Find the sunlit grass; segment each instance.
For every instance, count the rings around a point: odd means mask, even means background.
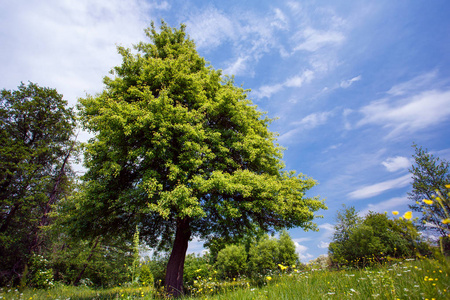
[[[278,300],[289,299],[430,299],[450,299],[450,281],[448,271],[449,260],[443,264],[436,260],[423,259],[414,261],[408,260],[394,263],[369,269],[332,271],[323,269],[304,271],[298,271],[287,274],[270,276],[270,281],[266,276],[265,283],[260,287],[251,286],[251,280],[244,278],[237,278],[228,282],[217,282],[208,278],[197,282],[195,296],[183,297],[183,299],[206,299],[215,300],[236,299],[240,300],[261,299],[274,299]],[[99,290],[86,287],[71,287],[58,285],[54,288],[49,290],[34,290],[28,289],[21,292],[17,290],[1,290],[0,299],[118,299],[162,299],[154,290],[148,287],[119,287]]]
[[[214,300],[237,299],[247,300],[256,299],[370,299],[450,299],[450,281],[448,274],[440,263],[434,260],[424,259],[426,260],[398,262],[392,265],[370,269],[333,271],[325,270],[301,271],[291,274],[274,277],[263,288],[245,288],[237,291],[215,295],[206,295],[202,297],[193,297],[187,299],[209,299]]]

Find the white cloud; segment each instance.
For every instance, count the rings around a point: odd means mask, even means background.
[[[411,200],[410,200],[406,197],[395,197],[385,201],[374,204],[370,204],[358,214],[361,216],[365,216],[369,211],[371,211],[379,213],[387,212],[389,213],[394,210],[400,210],[401,208],[406,206]]]
[[[291,240],[295,241],[294,242],[298,243],[307,242],[305,241],[309,241],[312,239],[310,238],[295,238]]]
[[[314,77],[314,72],[310,70],[306,70],[301,74],[287,79],[283,85],[287,87],[300,87],[302,86],[304,82],[309,83]]]
[[[294,51],[302,50],[312,52],[316,51],[321,48],[328,45],[337,45],[343,42],[345,39],[344,35],[341,32],[333,30],[317,30],[309,27],[299,32],[296,36],[296,39],[302,40],[294,49]]]
[[[401,177],[391,180],[386,181],[371,185],[363,187],[348,194],[349,197],[353,199],[359,199],[370,198],[378,195],[388,190],[392,189],[401,188],[406,186],[410,184],[411,180],[411,175],[408,174]]]
[[[415,132],[422,129],[428,128],[431,126],[440,124],[450,118],[450,90],[443,91],[439,90],[424,91],[412,96],[395,101],[390,99],[384,99],[370,103],[369,105],[363,107],[360,111],[364,116],[357,124],[357,126],[362,126],[367,124],[378,125],[391,130],[388,137],[397,136],[406,132]]]
[[[297,127],[290,130],[283,134],[279,136],[278,141],[281,143],[287,143],[292,140],[293,137],[302,131],[312,129],[321,125],[325,124],[328,119],[332,114],[332,112],[323,112],[319,113],[313,113],[305,117],[301,121],[290,123]]]
[[[202,253],[206,250],[205,249],[203,245],[203,242],[201,241],[196,237],[191,241],[189,242],[187,251],[188,255],[190,253],[195,253],[197,254]]]
[[[294,243],[296,247],[296,253],[299,255],[300,261],[305,262],[309,261],[313,256],[313,255],[307,252],[308,248],[308,247],[301,245],[297,242],[294,242]]]
[[[341,80],[340,87],[345,89],[346,88],[350,87],[353,83],[358,81],[362,79],[361,75],[354,77],[348,80],[342,81]]]
[[[330,242],[326,242],[322,241],[316,246],[319,248],[323,249],[327,249],[329,246]]]
[[[437,73],[436,71],[432,71],[427,73],[418,76],[410,80],[396,85],[391,88],[387,93],[394,96],[398,96],[408,94],[418,89],[423,89],[424,87],[428,87],[437,77]]]
[[[128,47],[135,43],[145,39],[143,29],[148,26],[153,7],[145,1],[139,0],[133,0],[125,2],[117,0],[107,1],[64,1],[54,0],[52,1],[12,1],[6,8],[6,13],[2,6],[0,9],[9,17],[0,19],[0,27],[8,29],[7,44],[3,44],[0,50],[0,62],[2,70],[1,80],[5,88],[16,88],[21,81],[32,81],[44,86],[55,88],[73,105],[78,97],[85,97],[85,92],[94,93],[99,92],[103,86],[102,80],[111,68],[120,63],[121,59],[116,50],[116,44],[121,44]]]
[[[265,97],[270,98],[274,94],[282,90],[287,87],[293,87],[297,88],[301,87],[305,83],[309,83],[314,77],[314,72],[308,69],[299,74],[294,76],[287,79],[282,83],[271,85],[266,85],[261,87],[252,94],[256,97],[261,99]]]
[[[260,87],[258,90],[252,93],[255,97],[259,98],[263,98],[265,97],[269,98],[274,94],[278,92],[283,89],[283,84],[277,84],[273,85],[268,85]]]
[[[334,225],[329,223],[326,223],[319,225],[318,228],[325,231],[322,234],[322,239],[331,238],[334,233],[335,229],[334,230]]]
[[[187,29],[190,34],[190,36],[195,42],[198,49],[206,48],[212,50],[227,40],[238,38],[236,35],[239,31],[236,22],[223,13],[214,8],[210,7],[199,14],[193,14],[186,23]]]
[[[395,157],[391,157],[382,162],[382,165],[386,167],[386,169],[390,172],[394,172],[400,170],[409,168],[411,165],[411,160],[405,157],[401,156],[397,156]]]
[[[275,16],[273,21],[271,22],[271,26],[277,27],[281,29],[287,29],[288,23],[287,17],[285,15],[279,8],[275,8],[277,9],[274,9]]]
[[[318,113],[313,113],[305,117],[300,121],[291,123],[294,125],[300,125],[303,127],[301,128],[309,129],[317,127],[317,126],[325,124],[328,119],[332,114],[332,112],[322,112]]]
[[[247,56],[245,57],[238,57],[236,61],[223,71],[224,74],[233,75],[239,75],[244,74],[247,69],[247,65],[246,63],[249,59],[249,57]]]

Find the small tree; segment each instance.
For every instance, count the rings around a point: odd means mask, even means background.
[[[434,156],[428,153],[427,149],[413,145],[415,152],[413,156],[415,161],[410,170],[413,179],[412,190],[409,194],[409,198],[414,202],[409,205],[411,209],[422,213],[421,219],[422,223],[418,225],[421,230],[426,230],[430,232],[438,233],[442,237],[446,237],[450,231],[450,222],[442,222],[449,218],[450,208],[450,197],[448,197],[448,190],[445,186],[450,184],[450,175],[449,162]]]
[[[247,254],[244,245],[228,245],[218,253],[216,264],[216,268],[221,276],[227,278],[231,278],[236,277],[245,273],[247,268]]]
[[[353,207],[351,207],[339,212],[338,215],[341,221],[335,226],[336,230],[342,230],[342,232],[335,232],[333,240],[330,244],[329,249],[329,255],[335,265],[341,265],[361,267],[378,263],[383,262],[386,257],[397,258],[404,258],[414,256],[418,250],[428,250],[423,245],[420,235],[410,221],[398,219],[396,220],[389,219],[386,214],[370,212],[363,218],[357,217],[357,213]],[[343,224],[352,224],[349,226],[343,226]]]
[[[276,238],[270,237],[266,235],[255,245],[250,248],[249,255],[249,269],[252,274],[257,274],[266,275],[272,272],[277,269],[278,259],[280,255],[279,251],[278,242]]]
[[[218,236],[241,236],[256,225],[267,232],[297,226],[314,230],[314,212],[325,207],[323,200],[305,197],[305,192],[315,185],[315,181],[302,175],[284,171],[281,160],[281,148],[275,144],[275,135],[268,130],[269,119],[256,109],[242,88],[235,87],[233,81],[206,64],[196,51],[194,42],[187,37],[183,25],[180,29],[170,28],[164,22],[158,32],[153,24],[146,32],[152,43],[139,43],[135,48],[139,53],[133,54],[130,49],[118,47],[124,63],[113,70],[114,78],[104,78],[106,86],[101,94],[80,100],[81,117],[84,128],[96,134],[86,146],[85,157],[86,172],[84,178],[86,184],[79,212],[84,216],[76,219],[81,228],[89,228],[89,232],[105,235],[126,231],[138,224],[143,238],[150,246],[171,249],[165,280],[167,293],[177,297],[183,292],[183,268],[189,240],[194,236],[207,241]]]
[[[279,257],[278,255],[277,263],[286,266],[290,266],[297,265],[299,262],[299,258],[297,252],[296,254],[296,249],[295,244],[286,230],[283,230],[280,234],[278,241]]]

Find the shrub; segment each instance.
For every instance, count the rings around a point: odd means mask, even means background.
[[[147,264],[143,264],[140,268],[139,275],[139,283],[145,286],[149,286],[153,287],[154,283],[154,277],[151,271],[149,266]]]
[[[53,270],[47,266],[48,262],[43,256],[34,254],[30,259],[29,264],[30,266],[28,270],[28,274],[26,274],[27,278],[27,285],[40,289],[44,289],[52,287],[54,285],[53,278]]]
[[[222,278],[233,278],[243,274],[246,272],[247,264],[247,254],[243,245],[228,245],[218,253],[217,260],[215,265],[217,270]]]
[[[277,240],[268,236],[265,236],[255,245],[250,248],[249,255],[249,270],[251,275],[266,275],[277,269],[277,261],[279,257],[279,249]]]

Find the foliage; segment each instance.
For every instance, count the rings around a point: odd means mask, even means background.
[[[139,274],[139,283],[144,286],[148,286],[153,287],[154,283],[154,277],[149,266],[147,264],[143,264],[140,268]]]
[[[445,224],[443,221],[449,218],[450,208],[450,199],[446,185],[450,185],[450,175],[449,162],[448,162],[427,152],[427,149],[413,145],[415,152],[413,156],[415,161],[410,171],[413,179],[412,190],[409,194],[409,198],[414,202],[410,206],[411,209],[422,213],[420,229],[438,233],[441,237],[449,234],[450,230],[450,222]]]
[[[298,265],[299,263],[299,258],[297,253],[296,252],[296,247],[289,234],[286,230],[282,230],[280,234],[278,241],[278,246],[279,252],[278,250],[279,255],[277,259],[277,264],[288,266]]]
[[[206,278],[215,277],[215,271],[213,267],[209,262],[209,257],[206,255],[197,255],[194,253],[186,255],[184,270],[184,282],[186,285],[193,286],[194,281],[199,280],[202,278]]]
[[[100,287],[111,287],[131,281],[129,267],[133,265],[133,250],[131,246],[126,244],[119,240],[113,240],[105,241],[101,238],[95,246],[96,239],[92,240],[84,239],[72,239],[66,236],[60,235],[58,238],[53,240],[52,248],[47,255],[49,259],[49,264],[54,272],[55,280],[65,284],[73,284],[78,280],[80,284],[84,284]]]
[[[49,266],[48,261],[41,255],[33,254],[29,261],[29,264],[27,278],[27,284],[28,286],[40,289],[45,289],[53,287],[54,283],[53,279],[53,270]]]
[[[72,109],[66,107],[67,103],[55,89],[41,87],[33,83],[26,85],[22,83],[15,91],[2,90],[0,96],[0,253],[2,260],[0,266],[0,286],[15,281],[19,278],[32,254],[42,252],[46,245],[46,237],[41,228],[49,224],[50,220],[48,215],[51,210],[51,206],[59,200],[62,196],[70,193],[71,174],[67,161],[75,143],[71,140],[75,126],[75,117]]]
[[[238,277],[243,274],[247,271],[247,254],[244,245],[228,245],[218,253],[217,261],[215,265],[218,272],[221,277],[230,279]]]
[[[337,266],[348,266],[363,267],[382,262],[386,257],[391,258],[403,258],[415,256],[417,251],[423,251],[422,255],[429,250],[425,243],[421,240],[420,235],[417,230],[409,220],[402,219],[394,220],[389,219],[386,214],[383,214],[371,212],[363,218],[358,217],[354,207],[346,208],[344,206],[343,210],[338,212],[338,222],[335,227],[335,232],[332,241],[329,246],[329,253],[333,263]]]
[[[288,231],[281,231],[279,239],[266,235],[250,248],[249,253],[249,274],[255,278],[259,277],[263,278],[263,277],[279,270],[283,271],[294,265],[299,265],[299,260],[298,255],[295,251],[295,245],[287,232]]]
[[[266,235],[257,244],[250,248],[249,255],[249,271],[254,275],[263,275],[272,274],[273,270],[276,270],[279,256],[279,249],[277,239]]]
[[[86,183],[77,211],[82,217],[75,217],[79,231],[104,236],[130,231],[139,223],[143,240],[159,249],[172,249],[165,282],[179,293],[181,289],[180,282],[188,240],[194,235],[206,241],[218,236],[241,236],[256,225],[266,231],[298,226],[308,229],[315,229],[314,212],[326,206],[317,197],[307,198],[304,193],[317,183],[304,175],[285,171],[281,159],[281,148],[275,145],[275,134],[268,130],[269,119],[259,112],[247,97],[247,91],[235,86],[230,78],[223,77],[198,55],[194,42],[187,37],[184,25],[179,29],[168,27],[164,22],[159,31],[153,26],[145,31],[151,42],[136,44],[137,55],[130,50],[118,47],[124,61],[112,71],[116,77],[103,79],[106,86],[101,94],[80,99],[79,106],[83,127],[96,135],[85,146],[85,164],[87,171],[83,177]]]

